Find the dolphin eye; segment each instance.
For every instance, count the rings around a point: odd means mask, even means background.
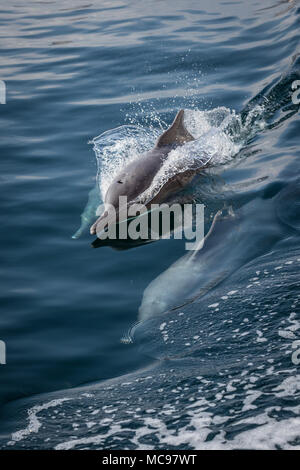
[[[117,183],[122,184],[123,184],[123,181],[119,180],[118,179]]]

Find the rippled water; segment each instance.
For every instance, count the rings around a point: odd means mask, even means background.
[[[193,0],[157,2],[100,0],[89,4],[51,1],[1,5],[1,79],[6,83],[6,104],[0,104],[2,165],[1,296],[0,339],[6,342],[7,363],[0,366],[0,440],[2,448],[140,448],[197,449],[264,448],[300,448],[299,389],[299,366],[293,355],[300,348],[299,325],[299,218],[299,106],[292,102],[292,83],[300,78],[299,39],[300,5],[298,1],[230,2]],[[185,251],[184,240],[162,240],[122,251],[103,246],[92,250],[88,227],[114,174],[130,159],[153,145],[157,136],[169,126],[179,108],[184,108],[186,126],[197,140],[172,153],[156,184],[157,188],[178,163],[190,166],[209,160],[209,168],[194,179],[184,195],[205,205],[206,231],[217,210],[232,210],[234,218],[219,222],[202,250],[192,256]],[[138,312],[146,312],[137,325]]]

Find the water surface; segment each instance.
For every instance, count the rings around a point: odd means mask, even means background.
[[[0,105],[2,170],[1,297],[0,338],[7,343],[7,365],[0,365],[1,448],[299,448],[299,367],[291,359],[299,340],[299,110],[291,101],[291,83],[299,77],[299,2],[268,0],[264,2],[180,1],[149,2],[128,1],[56,2],[2,3],[0,77],[7,85],[6,105]],[[215,166],[195,180],[190,190],[198,201],[206,204],[207,223],[219,208],[231,206],[243,214],[245,237],[237,246],[223,245],[226,256],[219,260],[226,271],[232,263],[231,253],[237,253],[241,264],[220,283],[190,303],[183,292],[179,308],[153,316],[133,329],[131,344],[120,341],[136,321],[145,288],[186,253],[183,240],[165,240],[118,252],[107,246],[93,249],[87,227],[78,239],[71,239],[80,226],[89,193],[95,188],[97,174],[103,192],[115,170],[137,149],[149,149],[160,131],[168,126],[180,107],[186,109],[187,125],[199,138],[197,154],[205,150],[214,158]],[[119,147],[112,149],[100,139],[99,148],[87,143],[107,130]],[[117,130],[121,126],[127,126],[131,147]],[[214,266],[205,275],[213,276]]]

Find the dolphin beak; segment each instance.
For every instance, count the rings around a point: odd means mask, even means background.
[[[111,226],[113,225],[124,221],[127,220],[127,206],[121,208],[121,210],[117,210],[114,212],[110,213],[110,212],[106,210],[96,221],[91,227],[90,230],[90,234],[93,235],[97,235],[99,239],[99,237],[102,232],[107,229]]]
[[[135,216],[128,217],[128,205],[124,205],[115,210],[116,211],[111,212],[107,210],[102,214],[90,228],[90,235],[97,235],[99,239],[102,232],[115,224],[119,224],[135,218]]]
[[[91,235],[95,235],[98,233],[102,232],[108,225],[108,220],[107,215],[108,217],[108,213],[106,210],[96,221],[90,228],[90,233]]]

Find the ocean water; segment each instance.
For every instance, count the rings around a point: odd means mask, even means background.
[[[293,85],[300,77],[300,4],[298,0],[234,1],[94,1],[88,4],[69,0],[1,4],[0,99],[2,224],[1,233],[1,292],[0,340],[6,344],[6,364],[0,364],[0,448],[8,449],[300,449],[300,399],[299,361],[300,357],[299,280],[300,253],[299,104]],[[205,232],[219,209],[229,215],[218,221],[203,248],[192,254],[185,250],[185,240],[164,240],[143,244],[96,244],[88,230],[112,178],[124,164],[152,147],[158,135],[167,128],[180,108],[185,109],[185,124],[196,140],[173,151],[149,191],[157,190],[178,167],[191,168],[210,163],[183,192],[182,198],[205,204]],[[3,99],[3,82],[6,87],[6,104]]]

